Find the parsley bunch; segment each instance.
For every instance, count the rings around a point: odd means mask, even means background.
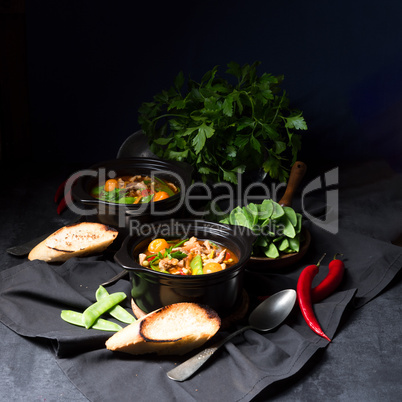
[[[258,77],[256,69],[260,62],[242,66],[232,61],[225,72],[233,78],[234,83],[218,76],[218,66],[207,72],[199,83],[189,78],[186,83],[182,72],[175,78],[174,86],[155,95],[152,102],[144,102],[139,109],[139,122],[144,133],[149,137],[152,151],[161,158],[170,160],[183,161],[193,165],[204,181],[210,180],[214,182],[223,181],[237,184],[237,174],[262,168],[271,178],[284,182],[288,177],[289,168],[295,162],[301,146],[300,130],[308,130],[301,111],[289,109],[289,100],[280,86],[284,76],[275,76],[265,73]]]

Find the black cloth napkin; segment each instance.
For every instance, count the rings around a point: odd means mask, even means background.
[[[98,401],[118,400],[123,401],[175,400],[202,401],[221,399],[233,401],[249,401],[272,384],[291,377],[302,369],[318,351],[331,346],[327,341],[313,333],[304,321],[297,306],[282,326],[267,334],[248,331],[231,341],[193,377],[182,383],[169,380],[165,373],[190,356],[178,357],[134,356],[110,352],[104,348],[104,343],[111,334],[72,326],[62,321],[59,314],[63,308],[81,311],[95,301],[95,292],[100,283],[114,276],[120,269],[115,263],[95,258],[71,259],[58,267],[40,261],[26,262],[0,273],[0,321],[21,336],[48,338],[54,348],[58,364],[66,375],[89,400]],[[402,209],[401,180],[399,176],[381,177],[374,189],[372,183],[362,185],[358,191],[354,188],[353,175],[348,174],[340,198],[340,228],[338,234],[332,234],[307,221],[305,225],[312,235],[312,242],[308,253],[297,265],[282,271],[262,272],[246,271],[245,286],[251,301],[285,288],[295,288],[299,274],[306,265],[316,262],[323,253],[328,253],[315,282],[320,281],[326,274],[329,261],[336,252],[343,252],[346,269],[345,277],[338,291],[314,307],[316,315],[325,333],[335,342],[341,320],[348,310],[348,319],[353,319],[353,309],[360,307],[382,292],[402,268],[402,248],[390,243],[399,228]],[[312,197],[304,205],[312,214],[321,215],[324,209],[323,199]],[[108,292],[123,291],[129,296],[130,286],[128,280],[121,280],[109,288]],[[129,299],[125,307],[129,310]]]

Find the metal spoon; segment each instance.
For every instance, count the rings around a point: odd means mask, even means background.
[[[130,273],[126,270],[123,270],[110,279],[102,283],[100,286],[106,287],[113,284],[119,280],[123,278]]]
[[[241,328],[228,336],[213,346],[205,349],[201,352],[181,364],[168,372],[167,375],[170,379],[177,381],[183,381],[187,379],[192,375],[225,343],[239,334],[249,329],[265,332],[273,329],[282,323],[287,317],[293,309],[296,299],[296,291],[292,289],[286,289],[271,296],[256,307],[249,316],[249,325]]]

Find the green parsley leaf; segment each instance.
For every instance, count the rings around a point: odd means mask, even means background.
[[[305,121],[301,114],[298,114],[298,115],[285,118],[286,122],[285,127],[290,128],[294,128],[298,130],[307,130],[307,126]]]

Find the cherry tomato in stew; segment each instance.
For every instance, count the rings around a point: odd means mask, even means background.
[[[148,246],[148,251],[152,253],[157,253],[167,248],[169,248],[169,246],[166,240],[164,239],[154,239]]]
[[[153,198],[153,201],[159,201],[164,199],[169,198],[169,194],[167,192],[163,191],[160,191],[156,192]]]
[[[203,273],[205,274],[210,273],[217,272],[222,270],[222,266],[218,263],[214,262],[210,262],[206,264],[205,264],[203,268]]]
[[[107,180],[104,187],[105,191],[109,192],[114,190],[114,189],[118,187],[118,183],[117,180],[113,179],[108,179],[110,180]]]

